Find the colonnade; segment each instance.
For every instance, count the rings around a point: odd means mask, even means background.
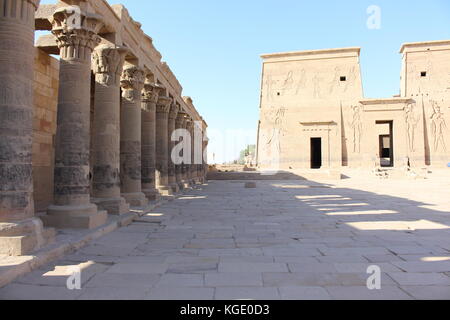
[[[137,59],[127,59],[130,55],[129,49],[102,41],[98,34],[104,24],[98,15],[81,12],[80,26],[69,26],[73,11],[68,7],[60,7],[53,13],[52,28],[60,53],[60,66],[54,172],[54,199],[47,212],[41,219],[35,217],[33,203],[32,156],[34,13],[39,4],[39,0],[19,0],[14,2],[7,1],[0,22],[0,178],[0,254],[15,255],[26,254],[48,243],[54,235],[53,229],[44,229],[42,220],[47,227],[64,228],[94,228],[105,224],[108,214],[119,215],[129,212],[130,207],[146,207],[149,203],[204,181],[205,175],[205,163],[196,164],[192,162],[176,164],[170,155],[176,143],[171,139],[174,129],[186,129],[193,133],[195,125],[202,122],[189,115],[170,90],[162,85],[149,70],[139,65]],[[94,118],[91,125],[91,73],[95,76]]]

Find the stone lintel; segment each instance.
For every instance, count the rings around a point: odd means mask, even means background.
[[[47,34],[49,35],[43,35],[39,37],[36,43],[36,47],[37,47],[48,54],[52,54],[59,55],[60,51],[59,47],[58,49],[57,41],[55,36],[51,34]]]
[[[394,98],[376,99],[364,99],[359,102],[363,105],[371,105],[390,104],[401,104],[414,103],[414,100],[410,98],[398,97],[392,97]]]

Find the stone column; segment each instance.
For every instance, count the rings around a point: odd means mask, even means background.
[[[34,13],[40,1],[22,0],[18,1],[1,2],[0,15],[0,255],[25,255],[41,247],[54,236],[53,229],[43,230],[42,221],[34,216],[32,169],[33,94],[34,49]]]
[[[159,97],[160,87],[153,83],[145,83],[142,95],[142,149],[142,191],[150,201],[158,200],[160,196],[159,192],[156,188],[156,109],[156,105]]]
[[[168,176],[168,116],[172,99],[166,96],[160,96],[157,103],[156,112],[156,186],[159,191],[162,195],[168,196],[173,194],[172,189],[169,187]]]
[[[201,153],[201,142],[203,141],[196,141],[200,139],[201,139],[201,129],[198,125],[198,121],[194,120],[193,131],[192,135],[193,139],[193,145],[192,149],[193,157],[193,162],[191,174],[192,183],[195,185],[199,183],[199,153]]]
[[[126,65],[123,70],[121,79],[122,95],[121,118],[121,151],[120,155],[121,169],[120,174],[122,195],[131,206],[136,207],[142,207],[147,205],[148,201],[142,191],[141,168],[141,98],[144,79],[144,72],[134,65]]]
[[[204,132],[202,127],[198,127],[199,137],[197,138],[200,140],[196,142],[199,144],[198,149],[199,154],[197,158],[196,169],[196,180],[198,184],[202,184],[203,182],[203,136]]]
[[[189,182],[192,187],[196,184],[195,181],[195,154],[195,122],[192,118],[191,121],[190,131],[191,139],[191,163],[189,166],[189,177]]]
[[[180,165],[175,165],[175,172],[176,182],[180,190],[184,189],[183,168],[183,164],[178,164]],[[180,111],[177,116],[176,120],[175,121],[175,128],[176,130],[180,129],[184,129],[186,120],[186,113]],[[177,143],[175,140],[175,144]]]
[[[61,7],[54,12],[52,23],[52,32],[55,36],[60,50],[60,68],[56,141],[55,145],[55,177],[54,204],[48,208],[48,215],[43,219],[47,225],[63,228],[94,228],[106,223],[107,214],[105,211],[98,211],[97,206],[90,201],[90,125],[91,75],[91,52],[101,39],[96,35],[102,25],[97,15],[81,12],[80,20],[74,15],[78,14],[71,7]],[[77,21],[81,25],[76,25]]]
[[[168,179],[169,185],[175,193],[179,191],[179,188],[176,179],[175,165],[171,157],[172,151],[175,145],[171,138],[173,133],[175,130],[175,122],[179,111],[179,107],[176,103],[172,103],[168,116],[168,132],[167,130],[168,138]]]
[[[125,56],[128,50],[111,45],[100,45],[94,50],[93,59],[93,69],[96,81],[95,86],[93,136],[93,182],[92,193],[93,197],[92,202],[102,209],[107,210],[109,214],[123,214],[129,212],[129,206],[121,196],[120,181],[120,78],[123,67]]]
[[[190,163],[184,163],[182,167],[183,183],[184,188],[190,188],[191,185],[190,180]],[[184,127],[191,135],[192,130],[192,126],[193,124],[191,120],[188,115],[186,115],[184,123]],[[190,134],[190,138],[191,142],[190,144],[191,150],[190,149],[191,156],[191,160],[192,158],[192,137]]]
[[[208,165],[207,152],[207,148],[209,143],[209,139],[207,137],[204,142],[204,156],[203,160],[204,164],[203,172],[204,182],[208,181],[207,180],[207,176],[209,168]]]

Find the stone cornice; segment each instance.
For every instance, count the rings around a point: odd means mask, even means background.
[[[280,58],[289,57],[303,56],[318,55],[332,55],[346,53],[354,53],[359,56],[361,48],[359,47],[351,47],[347,48],[324,49],[314,50],[310,50],[298,51],[286,52],[267,54],[262,54],[260,58],[264,59]]]
[[[450,40],[438,40],[436,41],[415,42],[406,43],[402,44],[401,48],[400,49],[400,53],[403,53],[407,51],[407,49],[422,49],[422,51],[426,51],[431,50],[435,48],[437,49],[442,46],[450,46]]]

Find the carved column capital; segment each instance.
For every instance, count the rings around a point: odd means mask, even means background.
[[[146,82],[144,85],[142,92],[142,101],[148,103],[157,104],[159,97],[160,93],[162,89],[158,84]]]
[[[157,107],[156,112],[159,113],[169,113],[171,104],[172,102],[172,98],[165,96],[159,96],[157,104]]]
[[[180,110],[180,106],[175,103],[172,103],[170,107],[169,115],[169,119],[174,120],[177,118],[177,115]]]
[[[181,110],[182,111],[179,111],[176,118],[175,123],[176,128],[184,128],[184,126],[186,119],[187,114],[185,112]]]
[[[193,119],[188,116],[186,119],[186,130],[187,128],[190,132],[193,129],[194,125]]]
[[[122,97],[130,102],[135,102],[141,99],[141,93],[144,82],[144,72],[136,66],[129,65],[124,68],[121,76],[120,83],[123,91],[122,93]]]
[[[52,26],[52,32],[56,39],[60,52],[61,58],[67,60],[90,60],[92,51],[100,42],[100,38],[97,34],[103,26],[103,23],[99,15],[82,11],[79,6],[69,6],[65,7],[61,7],[55,11],[51,20]]]
[[[120,82],[120,78],[125,58],[125,56],[129,50],[123,47],[117,47],[113,45],[99,45],[94,51],[92,57],[92,66],[97,82],[107,86],[112,85],[119,86]]]

